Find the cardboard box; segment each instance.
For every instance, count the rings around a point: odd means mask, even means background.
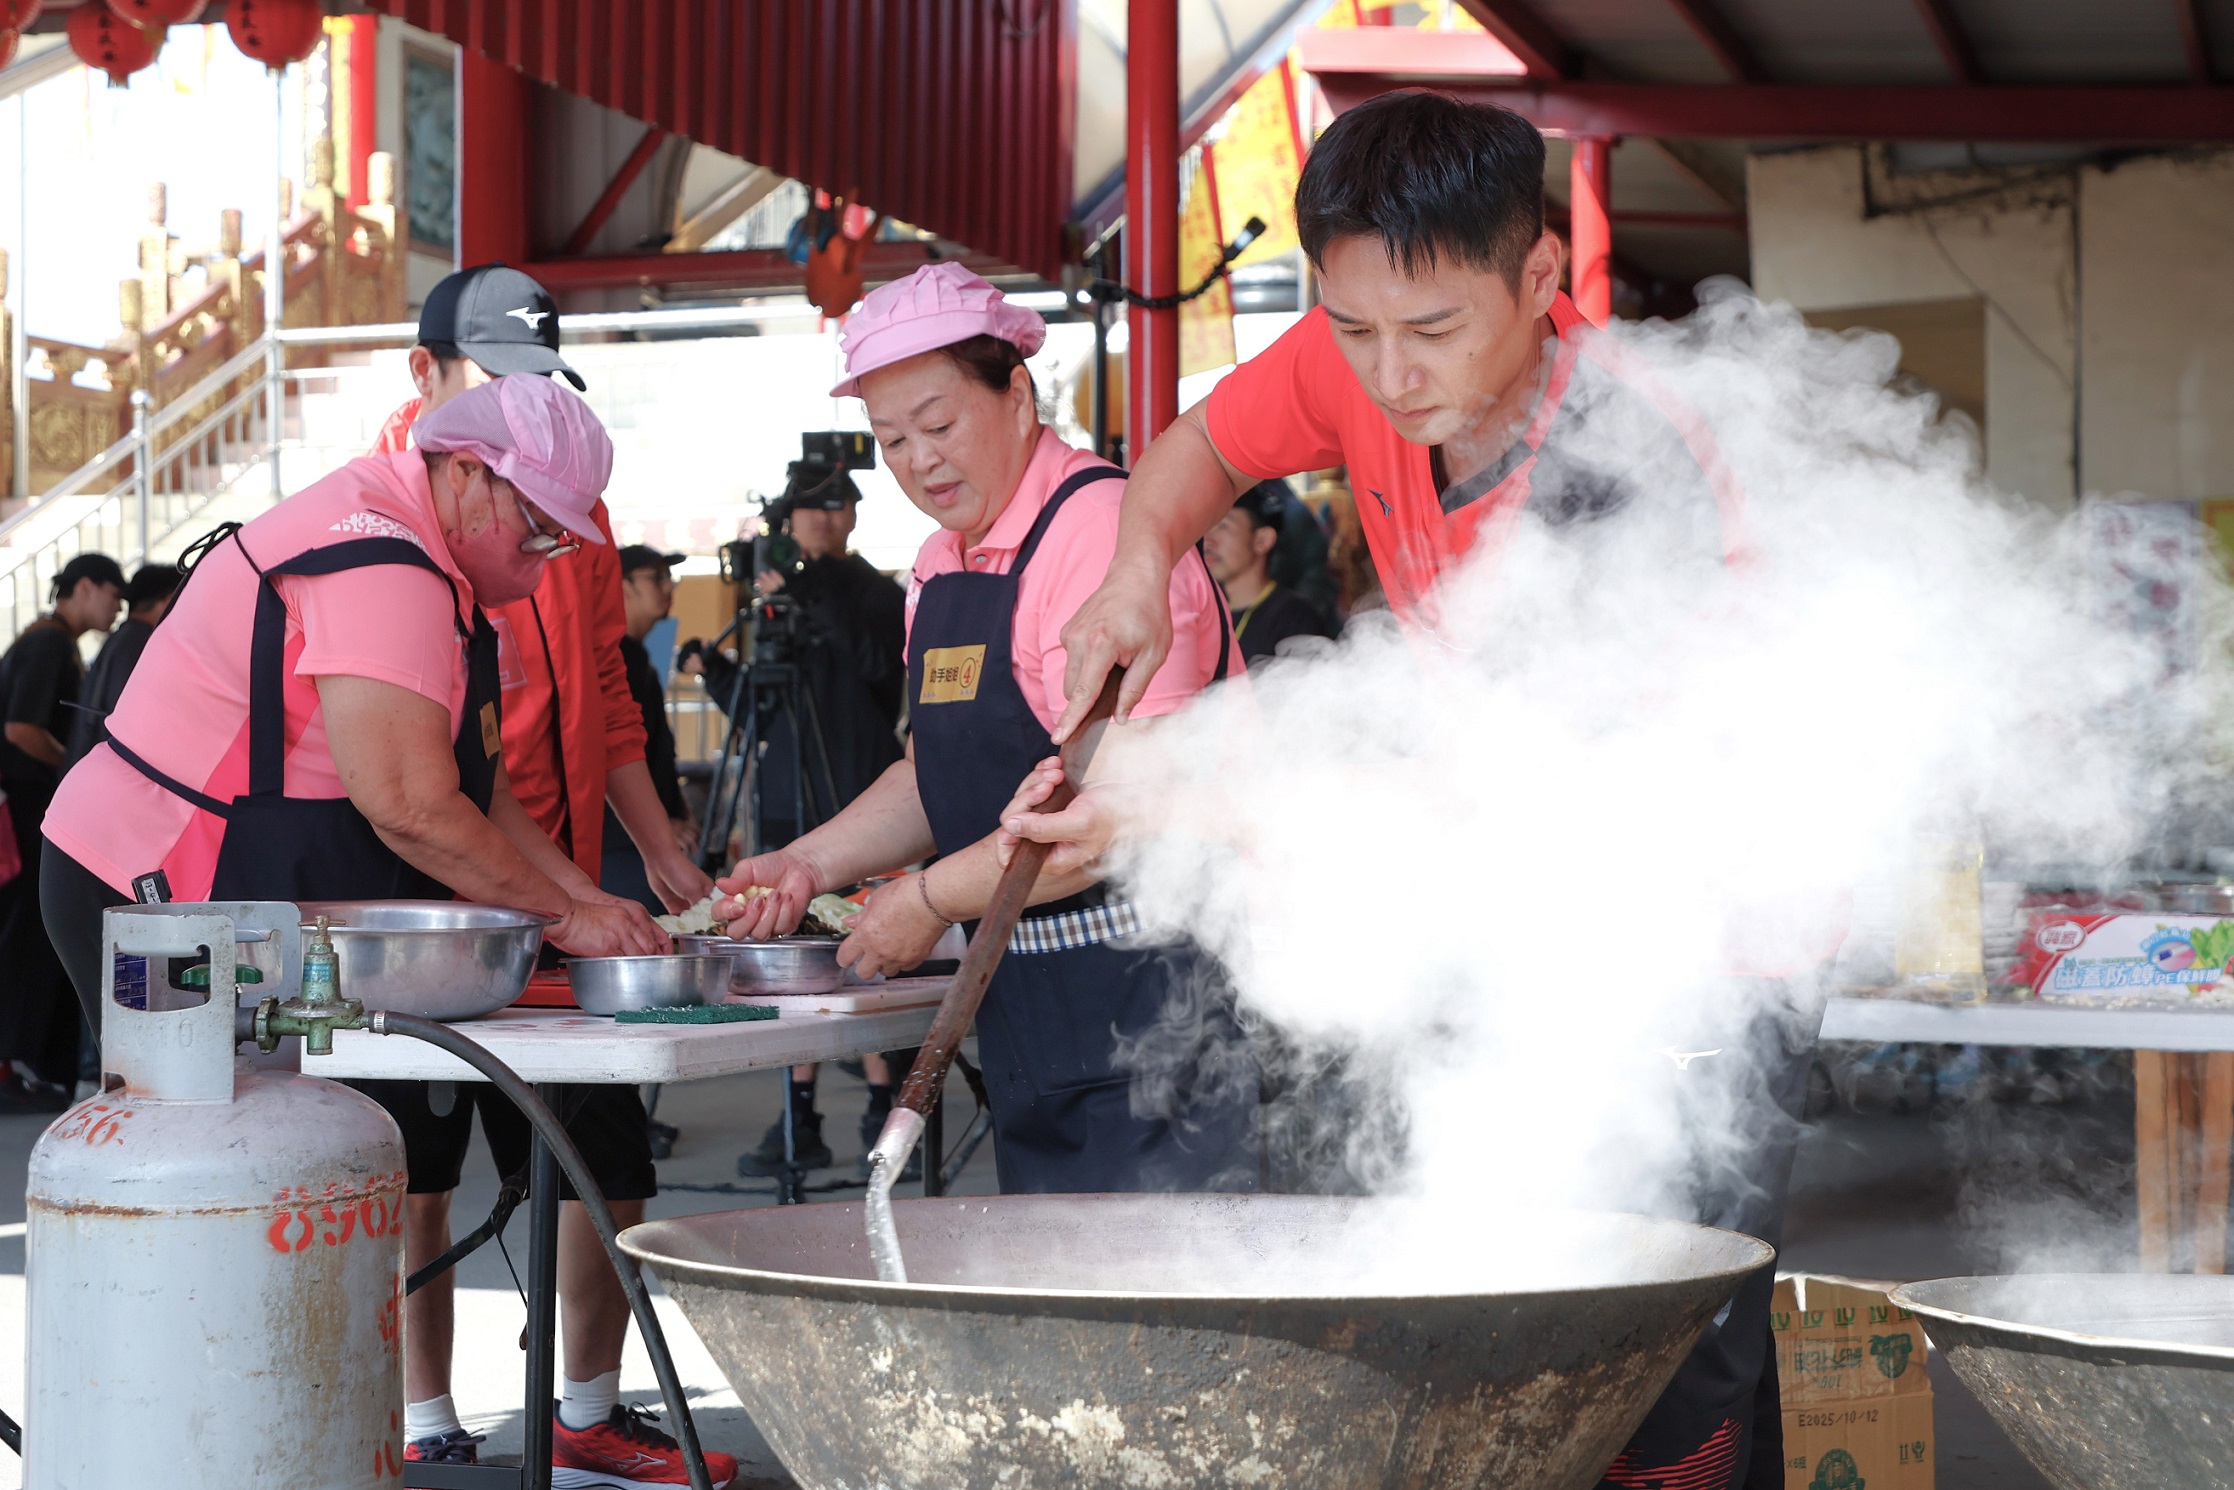
[[[2136,998],[2159,1002],[2224,1003],[2234,999],[2234,979],[2228,972],[2234,957],[2234,921],[2219,916],[2127,911],[2081,912],[2058,906],[2030,908],[2012,980],[2047,1000],[2097,1001],[2115,998]]]
[[[1799,1275],[1778,1280],[1771,1319],[1782,1396],[1786,1490],[1934,1490],[1932,1407],[1925,1334],[1913,1314],[1892,1304],[1883,1286],[1843,1279]]]

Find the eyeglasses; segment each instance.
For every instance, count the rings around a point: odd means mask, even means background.
[[[514,489],[515,503],[530,531],[530,536],[519,545],[520,552],[539,555],[551,559],[560,558],[579,552],[582,543],[563,527],[545,528],[532,505]]]

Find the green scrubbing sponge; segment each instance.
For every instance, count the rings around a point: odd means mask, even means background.
[[[778,1018],[779,1010],[771,1006],[726,1003],[717,1005],[659,1008],[621,1011],[614,1016],[616,1023],[648,1024],[652,1023],[706,1025],[733,1022],[768,1020]]]

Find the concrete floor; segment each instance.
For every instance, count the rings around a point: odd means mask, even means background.
[[[1988,1099],[1942,1101],[1927,1111],[1927,1092],[1905,1113],[1880,1098],[1860,1113],[1846,1108],[1811,1125],[1801,1147],[1783,1261],[1791,1269],[1904,1279],[1983,1271],[2091,1253],[2099,1266],[2131,1265],[2131,1099],[2113,1078],[2049,1108]],[[781,1086],[774,1072],[670,1088],[658,1114],[683,1130],[675,1155],[660,1166],[665,1191],[650,1207],[655,1217],[771,1203],[769,1194],[734,1194],[736,1153],[754,1143],[779,1110]],[[470,1428],[489,1435],[483,1458],[517,1456],[520,1440],[521,1305],[503,1256],[493,1245],[462,1265],[455,1395]],[[2048,1490],[1934,1355],[1939,1482],[1943,1490]],[[663,1297],[658,1303],[705,1442],[744,1460],[739,1490],[790,1490],[790,1484],[685,1323]],[[35,1118],[0,1118],[0,1342],[20,1338],[22,1317],[22,1182],[28,1150],[45,1124]],[[819,1178],[849,1179],[861,1148],[856,1129],[866,1093],[858,1081],[826,1067],[820,1105],[841,1166]],[[478,1142],[456,1203],[457,1230],[476,1224],[493,1199],[497,1180]],[[657,1406],[658,1396],[648,1359],[632,1336],[622,1384],[628,1399]],[[21,1353],[0,1346],[0,1405],[15,1413],[23,1400]],[[988,1194],[993,1188],[990,1143],[978,1152],[956,1191]],[[17,1461],[0,1451],[0,1490],[19,1485]],[[972,1105],[958,1081],[949,1096],[957,1124]],[[516,1260],[525,1234],[525,1217],[514,1219],[507,1238]]]

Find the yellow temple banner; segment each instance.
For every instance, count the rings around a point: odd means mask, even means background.
[[[1179,276],[1181,287],[1191,289],[1216,267],[1224,246],[1217,175],[1211,149],[1203,150],[1180,215]],[[1231,287],[1222,279],[1205,294],[1179,307],[1180,371],[1182,377],[1234,363],[1237,358],[1232,322]]]
[[[1262,220],[1266,230],[1236,262],[1244,266],[1293,251],[1298,245],[1293,203],[1302,161],[1296,107],[1296,79],[1292,60],[1284,58],[1243,93],[1226,118],[1224,131],[1205,153],[1213,159],[1219,209],[1223,223],[1234,233],[1253,216]]]

